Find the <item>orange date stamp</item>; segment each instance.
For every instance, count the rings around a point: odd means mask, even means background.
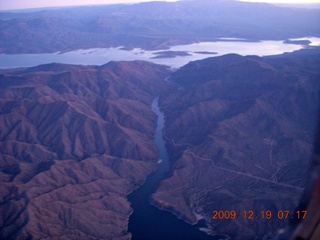
[[[217,220],[225,220],[232,219],[230,220],[239,219],[246,219],[250,220],[257,219],[264,219],[268,220],[273,219],[302,219],[306,218],[307,214],[307,210],[299,210],[295,211],[285,210],[280,210],[276,211],[266,210],[257,211],[251,210],[238,211],[232,210],[213,210],[212,213],[212,219]]]

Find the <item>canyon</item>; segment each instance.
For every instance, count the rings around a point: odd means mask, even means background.
[[[0,111],[1,128],[0,133],[1,176],[0,239],[54,238],[61,239],[130,239],[130,234],[126,231],[131,208],[126,196],[144,181],[146,175],[157,166],[157,149],[153,142],[153,136],[156,125],[156,117],[150,108],[153,98],[169,86],[163,79],[170,74],[167,67],[136,61],[138,62],[112,62],[102,66],[88,67],[72,65],[52,64],[25,69],[18,69],[1,72],[0,81],[1,90]]]
[[[164,133],[171,165],[170,170],[152,195],[151,204],[169,211],[190,224],[195,224],[200,219],[206,220],[209,234],[218,234],[240,239],[273,236],[277,230],[288,223],[288,219],[228,219],[212,220],[213,210],[234,210],[238,212],[253,210],[257,213],[263,210],[278,211],[282,209],[294,211],[302,194],[307,179],[319,101],[319,50],[315,48],[292,53],[269,57],[243,56],[233,54],[191,62],[173,73],[168,67],[142,61],[122,62],[113,62],[100,66],[88,66],[57,64],[42,65],[30,68],[0,70],[1,100],[0,104],[1,172],[1,212],[0,237],[7,239],[36,238],[79,239],[131,239],[131,233],[127,231],[128,218],[132,211],[126,196],[143,184],[147,175],[155,169],[158,161],[157,148],[153,140],[157,118],[151,107],[152,100],[160,94],[159,106],[165,117]]]
[[[185,240],[210,239],[272,239],[291,221],[296,220],[305,209],[297,209],[310,174],[311,158],[316,128],[319,123],[320,58],[319,31],[320,10],[227,0],[184,0],[175,2],[152,2],[133,4],[115,4],[96,6],[0,11],[0,113],[0,239],[102,239],[111,240],[148,239]],[[68,64],[59,61],[64,58],[70,58]],[[278,214],[288,212],[288,216]]]
[[[319,104],[320,75],[319,66],[319,53],[310,54],[301,50],[300,54],[295,53],[269,57],[243,56],[232,54],[189,63],[171,75],[169,81],[178,84],[179,90],[164,95],[160,100],[160,105],[166,116],[165,136],[168,143],[169,154],[173,163],[171,176],[161,182],[160,186],[152,197],[152,203],[173,213],[192,224],[203,218],[207,221],[209,232],[223,234],[235,239],[253,239],[273,236],[277,229],[285,227],[289,219],[278,219],[275,213],[271,219],[262,218],[261,212],[268,210],[274,213],[284,209],[294,213],[302,194],[307,180],[310,164]],[[235,211],[238,219],[213,219],[213,211]],[[248,211],[253,211],[255,216],[251,219],[245,216]]]

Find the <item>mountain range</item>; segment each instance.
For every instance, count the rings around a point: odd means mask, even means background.
[[[131,235],[126,231],[131,208],[126,196],[144,181],[146,175],[154,169],[157,163],[157,149],[153,142],[153,136],[156,125],[156,115],[149,109],[153,98],[168,87],[168,83],[162,80],[169,74],[168,67],[138,61],[136,62],[111,62],[102,66],[82,66],[55,64],[44,65],[31,68],[1,71],[0,80],[0,140],[0,176],[1,182],[0,201],[0,239],[54,238],[59,239],[128,239]]]
[[[199,0],[195,1],[159,2],[149,2],[137,4],[124,4],[84,7],[76,7],[56,9],[36,9],[28,11],[0,11],[0,29],[1,33],[0,46],[0,53],[16,54],[21,53],[48,53],[69,51],[80,49],[114,47],[122,47],[126,49],[138,48],[149,49],[166,49],[173,45],[186,44],[202,41],[216,41],[221,38],[241,38],[246,41],[269,40],[284,40],[290,38],[298,38],[308,36],[319,36],[318,23],[320,19],[320,9],[286,8],[268,4],[243,2],[231,0]]]
[[[293,211],[301,196],[307,178],[319,100],[319,50],[308,49],[296,53],[269,57],[243,56],[233,54],[192,62],[174,72],[163,66],[140,61],[126,62],[113,62],[100,66],[88,66],[49,64],[28,68],[0,70],[1,99],[0,103],[1,175],[0,233],[2,239],[48,238],[65,239],[130,239],[131,235],[127,231],[128,217],[132,212],[126,196],[141,184],[157,164],[157,149],[153,141],[156,118],[150,107],[153,98],[161,94],[160,107],[164,111],[166,122],[164,132],[172,165],[170,175],[162,181],[158,189],[152,196],[152,204],[172,212],[192,225],[200,219],[206,219],[210,233],[224,234],[239,239],[270,236],[287,224],[288,219],[260,219],[212,220],[212,212],[216,210],[255,211],[269,210],[275,213],[283,208]]]
[[[154,99],[159,99],[159,107],[164,115],[163,135],[170,160],[170,169],[149,199],[150,204],[191,224],[198,224],[210,235],[225,235],[227,239],[271,239],[291,221],[296,219],[303,209],[296,209],[301,198],[307,182],[316,127],[319,122],[320,50],[303,37],[319,37],[320,9],[293,8],[261,3],[252,3],[230,0],[186,0],[174,2],[150,2],[135,4],[116,4],[112,5],[7,11],[0,11],[0,54],[55,53],[83,49],[117,47],[126,50],[136,49],[157,50],[155,58],[180,58],[193,53],[168,50],[170,46],[200,42],[277,40],[289,44],[297,44],[305,48],[296,52],[272,56],[245,56],[230,54],[191,62],[178,69],[143,61],[112,61],[100,66],[53,63],[26,68],[0,69],[0,239],[102,239],[125,240],[134,239],[128,228],[129,218],[133,210],[127,196],[144,183],[148,176],[160,163],[155,138],[157,123],[157,115],[151,105]]]
[[[169,153],[173,162],[171,176],[161,182],[160,186],[153,196],[153,204],[176,214],[190,223],[196,223],[200,218],[204,218],[208,224],[210,232],[228,235],[233,239],[260,239],[273,235],[277,229],[285,227],[289,220],[277,217],[278,211],[287,210],[294,213],[305,186],[309,170],[317,121],[319,103],[320,75],[319,67],[320,63],[319,52],[305,55],[303,50],[300,54],[287,54],[271,57],[243,56],[233,54],[192,62],[186,65],[170,76],[169,80],[179,85],[179,90],[167,93],[161,99],[161,105],[166,117],[165,136],[168,142]],[[240,219],[213,219],[213,213],[215,211],[235,211]],[[273,213],[273,219],[266,219],[263,212],[268,210]],[[253,220],[246,216],[250,210],[254,212]]]

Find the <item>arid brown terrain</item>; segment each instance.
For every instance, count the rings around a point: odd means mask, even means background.
[[[199,218],[204,218],[208,223],[209,231],[227,235],[234,239],[259,239],[274,235],[279,228],[286,226],[288,220],[296,217],[294,213],[306,183],[311,157],[319,100],[320,78],[320,57],[319,52],[308,51],[271,57],[241,56],[233,54],[192,62],[171,75],[169,80],[179,85],[179,90],[171,92],[162,97],[160,106],[164,111],[166,119],[165,136],[168,142],[169,153],[173,162],[171,176],[163,180],[153,197],[153,204],[174,213],[181,218],[191,223],[196,223]],[[213,210],[236,211],[238,216],[234,219],[213,219]],[[282,210],[290,210],[290,215],[286,218],[280,219],[277,212]],[[266,219],[265,211],[272,211],[272,219]],[[248,216],[250,211],[255,211],[252,219]]]
[[[125,197],[136,188],[155,167],[157,162],[157,149],[153,142],[153,137],[156,125],[156,116],[150,109],[152,99],[167,88],[168,82],[163,81],[169,74],[167,67],[144,62],[137,61],[133,62],[111,62],[102,66],[85,66],[50,64],[26,69],[0,70],[0,239],[130,239],[130,235],[127,231],[128,218],[131,212],[130,204]]]
[[[86,66],[50,64],[29,68],[1,70],[0,75],[0,157],[0,195],[0,238],[5,239],[47,238],[62,239],[130,239],[131,234],[127,232],[128,220],[131,210],[127,195],[144,181],[146,175],[155,168],[157,160],[157,149],[153,141],[157,118],[150,107],[153,98],[161,94],[160,105],[166,117],[165,135],[172,164],[170,176],[162,181],[158,189],[152,196],[152,203],[160,208],[168,210],[190,223],[196,223],[201,217],[206,220],[211,233],[225,234],[238,239],[273,236],[277,229],[286,225],[289,219],[279,219],[277,213],[280,209],[294,212],[307,180],[319,99],[320,59],[318,49],[309,49],[290,54],[269,57],[243,56],[233,54],[192,62],[172,74],[167,67],[141,61],[125,62],[111,62],[102,66]],[[234,210],[238,213],[236,220],[212,219],[214,210]],[[271,210],[274,216],[270,219],[262,218],[261,211]],[[254,219],[249,218],[249,211],[255,211]]]
[[[318,44],[320,15],[320,9],[297,8],[230,0],[183,0],[175,2],[154,1],[134,4],[111,4],[95,6],[0,11],[0,55],[42,53],[60,53],[82,49],[118,47],[125,51],[141,47],[140,54],[144,54],[146,50],[157,50],[152,58],[182,58],[193,53],[186,51],[171,51],[170,46],[202,42],[231,41],[237,49],[236,42],[253,42],[265,40],[276,40],[288,44],[295,44],[306,49],[292,53],[268,57],[228,55],[191,62],[174,72],[168,67],[141,61],[110,62],[100,66],[85,66],[54,63],[27,68],[0,69],[0,239],[83,239],[130,240],[134,234],[128,231],[129,216],[133,212],[127,195],[143,184],[148,174],[158,166],[158,149],[154,142],[157,117],[151,108],[152,100],[159,96],[159,105],[165,116],[163,132],[170,158],[165,177],[160,183],[156,181],[157,191],[147,197],[151,204],[169,212],[158,211],[172,217],[171,212],[191,225],[203,218],[209,234],[225,235],[236,240],[269,239],[290,220],[298,217],[295,212],[308,178],[314,134],[317,121],[320,86],[320,49],[311,45]],[[238,213],[234,220],[224,214],[215,219],[214,210]],[[220,54],[220,49],[195,50],[194,53]],[[280,217],[279,212],[289,210],[289,215]],[[156,228],[161,221],[154,216]],[[175,224],[171,224],[172,229],[181,230]],[[141,213],[146,215],[142,203]],[[32,59],[35,55],[23,55]],[[153,234],[153,227],[148,232]]]

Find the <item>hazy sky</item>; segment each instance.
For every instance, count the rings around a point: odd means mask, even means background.
[[[39,7],[62,6],[75,5],[98,4],[126,3],[143,2],[153,1],[151,0],[0,0],[0,10],[13,9],[34,8]],[[320,0],[241,0],[243,1],[258,2],[281,3],[320,3]],[[176,0],[167,0],[170,1],[178,1]]]

